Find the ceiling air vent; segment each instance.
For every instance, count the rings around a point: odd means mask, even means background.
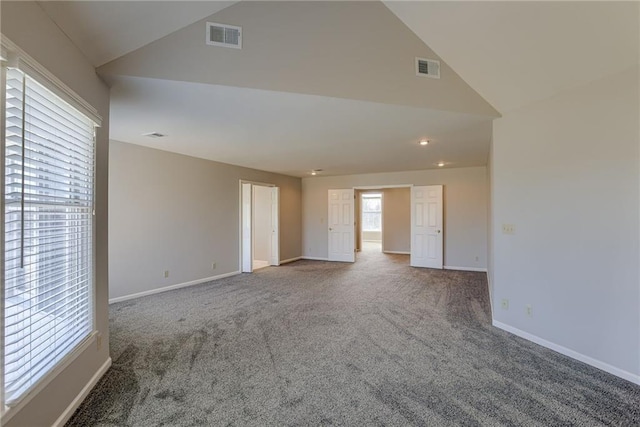
[[[421,76],[440,79],[440,62],[436,60],[415,57],[416,69],[416,75]]]
[[[207,22],[206,31],[206,43],[210,45],[234,48],[238,49],[242,49],[242,28],[238,26]]]
[[[167,135],[157,132],[149,132],[151,133],[146,133],[142,135],[148,137],[153,138],[161,138],[166,136]]]

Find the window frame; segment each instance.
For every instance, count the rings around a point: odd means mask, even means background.
[[[0,259],[0,277],[2,285],[0,287],[0,381],[3,385],[4,371],[4,335],[5,325],[4,316],[5,308],[4,304],[5,298],[5,293],[4,289],[5,277],[4,254]],[[0,126],[0,165],[2,165],[2,172],[0,178],[0,194],[1,200],[0,205],[1,209],[0,216],[0,235],[5,237],[5,208],[4,204],[5,196],[5,173],[4,169],[5,161],[5,152],[6,144],[5,140],[6,126]],[[8,59],[8,55],[4,46],[0,44],[0,86],[2,89],[0,92],[0,120],[6,121],[6,63]],[[4,386],[0,384],[0,419],[4,419],[9,408],[5,406],[4,391]],[[0,250],[3,255],[5,252],[5,241],[4,237],[0,241]]]
[[[362,225],[361,230],[363,232],[378,232],[382,233],[383,229],[383,192],[376,192],[374,193],[361,193],[361,204],[360,221]],[[380,228],[375,230],[365,229],[365,225],[364,216],[366,214],[373,214],[371,213],[378,214],[380,221]],[[365,199],[380,199],[380,211],[371,211],[365,209]]]
[[[0,96],[0,120],[4,120],[0,132],[0,163],[3,167],[0,182],[2,205],[0,232],[2,236],[0,240],[0,249],[3,255],[0,261],[0,277],[2,281],[0,288],[0,417],[6,423],[34,397],[47,386],[81,354],[97,341],[98,334],[97,325],[97,306],[96,243],[97,231],[95,211],[96,201],[96,190],[97,128],[101,126],[102,120],[97,110],[9,39],[2,34],[0,38],[0,84],[2,88]],[[28,389],[7,406],[4,386],[5,350],[5,254],[5,221],[6,125],[6,72],[8,67],[18,68],[43,87],[90,119],[94,123],[93,152],[92,203],[90,207],[90,221],[91,245],[90,252],[91,274],[89,288],[90,295],[88,299],[90,315],[90,332],[74,346]]]

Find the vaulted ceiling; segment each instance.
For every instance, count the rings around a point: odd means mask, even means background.
[[[65,2],[47,1],[38,3],[88,58],[112,88],[111,139],[300,177],[319,167],[329,175],[434,168],[439,161],[450,167],[486,165],[493,119],[502,113],[550,96],[559,91],[638,64],[638,3],[614,4],[571,2],[315,2],[115,1]],[[242,50],[206,45],[205,38],[206,21],[243,27]],[[441,60],[441,79],[432,79],[415,75],[415,57]],[[168,136],[153,140],[141,135],[155,130]],[[417,145],[418,140],[426,137],[432,141],[426,148]]]
[[[410,28],[437,52],[481,95],[502,113],[549,97],[559,92],[627,69],[638,64],[639,56],[640,3],[619,1],[451,1],[433,1],[421,2],[389,1],[385,4]]]
[[[59,26],[85,55],[93,65],[97,67],[146,45],[202,18],[213,14],[236,2],[234,1],[38,1],[39,5]]]

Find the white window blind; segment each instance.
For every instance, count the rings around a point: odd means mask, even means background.
[[[27,392],[93,331],[93,204],[94,180],[94,135],[95,123],[49,90],[18,69],[8,68],[6,72],[5,182],[4,243],[4,368],[3,383],[5,404],[11,405]]]

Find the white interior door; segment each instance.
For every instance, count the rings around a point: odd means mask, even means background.
[[[272,187],[271,192],[271,238],[270,245],[271,243],[270,258],[270,265],[275,266],[279,265],[279,187]]]
[[[242,223],[241,227],[242,253],[242,272],[253,272],[253,252],[252,229],[252,199],[253,197],[252,184],[248,183],[242,183],[242,189],[241,193],[242,201],[242,210],[241,219]]]
[[[329,261],[355,262],[355,253],[354,249],[355,237],[354,198],[354,189],[342,189],[340,190],[328,190],[328,257]]]
[[[444,188],[440,185],[432,186],[413,186],[411,192],[411,246],[410,265],[416,267],[443,268],[443,202],[442,197]]]

